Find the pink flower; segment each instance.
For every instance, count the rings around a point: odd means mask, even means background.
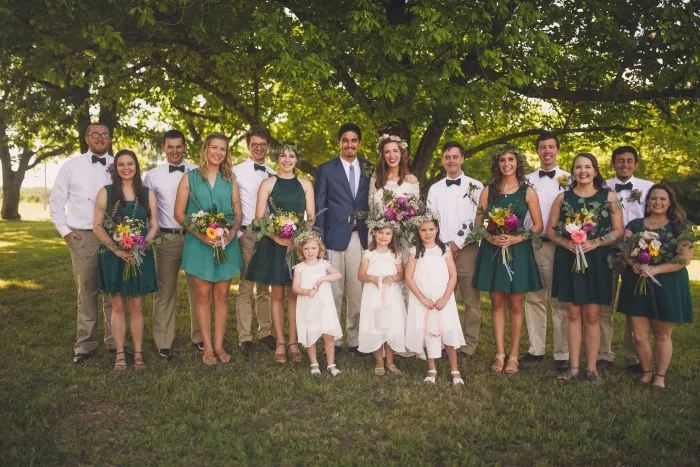
[[[399,206],[405,206],[407,203],[407,198],[405,197],[398,197],[396,200],[396,204]]]
[[[282,228],[280,233],[280,237],[287,239],[292,237],[294,229],[294,225],[292,224],[285,224]]]
[[[585,231],[581,230],[571,233],[571,240],[576,244],[580,244],[584,243],[587,239],[587,235]]]
[[[518,220],[517,216],[513,215],[511,215],[505,219],[504,224],[505,229],[509,231],[514,231],[517,229],[518,225]]]
[[[385,209],[384,215],[387,219],[394,220],[396,220],[396,217],[394,212],[393,209],[387,209],[386,211]]]
[[[593,228],[593,226],[589,223],[587,223],[583,225],[582,230],[588,233],[592,232]]]
[[[133,238],[134,242],[143,248],[145,248],[146,242],[145,243],[145,239],[142,235],[138,235]]]
[[[637,255],[637,261],[641,264],[649,264],[651,260],[651,256],[648,250],[641,250]]]

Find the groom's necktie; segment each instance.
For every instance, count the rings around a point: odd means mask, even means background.
[[[353,199],[356,197],[355,180],[355,170],[353,165],[349,165],[349,182]]]

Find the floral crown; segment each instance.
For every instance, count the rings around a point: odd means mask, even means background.
[[[315,239],[320,243],[322,243],[321,235],[319,231],[314,228],[309,229],[305,229],[295,235],[292,239],[292,243],[295,250],[301,248],[308,240]]]
[[[522,153],[522,149],[517,146],[511,144],[507,144],[499,147],[491,154],[492,159],[498,159],[502,154],[510,153],[514,154],[519,161],[523,162],[524,160]]]
[[[299,159],[301,155],[301,151],[299,143],[283,143],[276,147],[271,157],[276,162],[278,158],[284,151],[291,151],[295,153],[298,159]]]
[[[391,229],[394,233],[398,233],[400,230],[400,224],[397,222],[386,218],[381,216],[375,218],[369,219],[366,222],[367,228],[371,231],[379,229],[384,229],[386,228]]]
[[[376,147],[378,152],[379,152],[381,145],[390,142],[396,142],[398,145],[402,155],[406,156],[408,153],[408,143],[397,135],[382,134],[377,141]]]
[[[411,225],[417,229],[420,225],[426,222],[432,221],[438,224],[440,218],[439,211],[427,211],[421,215],[415,216],[408,221]]]

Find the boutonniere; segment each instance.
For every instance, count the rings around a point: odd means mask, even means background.
[[[475,199],[474,192],[479,189],[479,187],[471,182],[469,182],[469,184],[467,188],[467,190],[463,198],[467,198],[467,197],[476,204],[478,204],[477,200]]]
[[[362,175],[368,178],[371,178],[374,173],[375,169],[374,165],[367,161],[366,161],[362,164],[362,168],[361,171]]]
[[[561,189],[565,190],[569,188],[571,183],[570,180],[569,176],[565,174],[564,174],[557,178],[557,180],[559,185],[559,189]]]
[[[641,203],[642,194],[641,190],[637,189],[633,189],[630,195],[627,200],[629,202],[634,202]]]

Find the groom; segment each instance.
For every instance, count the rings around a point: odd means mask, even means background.
[[[369,178],[372,170],[372,165],[357,155],[361,140],[361,129],[353,123],[346,123],[338,130],[338,141],[341,155],[317,167],[315,179],[315,199],[317,211],[326,210],[317,217],[316,224],[321,231],[323,239],[328,251],[328,258],[332,265],[342,273],[342,279],[331,283],[337,312],[340,318],[343,295],[347,289],[347,308],[346,335],[349,352],[357,352],[362,284],[357,277],[363,250],[367,248],[368,231],[365,221],[368,205]],[[339,348],[343,342],[339,340],[334,344]]]

